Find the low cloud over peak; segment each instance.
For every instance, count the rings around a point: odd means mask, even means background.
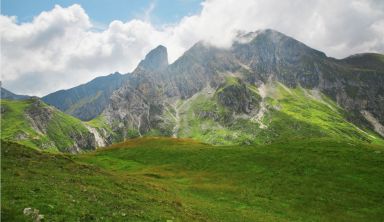
[[[274,0],[208,0],[203,3],[202,11],[198,14],[185,17],[176,24],[169,25],[165,24],[161,27],[156,27],[147,20],[113,21],[103,30],[97,31],[86,13],[81,6],[76,4],[66,8],[57,5],[51,11],[43,12],[28,23],[19,24],[16,17],[0,16],[1,49],[1,77],[5,87],[17,93],[36,95],[43,95],[61,88],[68,88],[88,81],[95,77],[117,71],[124,73],[132,71],[150,50],[161,44],[167,47],[170,62],[174,61],[186,50],[200,39],[219,47],[229,47],[240,30],[247,32],[269,28],[275,29],[293,37],[312,47],[324,51],[327,55],[339,58],[361,52],[384,52],[384,6],[380,1],[344,0],[294,0],[285,2]]]

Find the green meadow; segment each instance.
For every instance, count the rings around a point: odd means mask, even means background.
[[[92,152],[77,155],[50,153],[29,148],[24,145],[3,141],[1,152],[1,203],[1,221],[34,221],[33,217],[22,214],[25,208],[38,209],[45,221],[251,221],[382,221],[384,217],[384,146],[330,139],[298,139],[286,140],[267,145],[213,146],[187,139],[177,139],[148,137],[135,139]]]

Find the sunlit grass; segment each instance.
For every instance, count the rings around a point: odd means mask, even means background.
[[[329,139],[293,140],[262,146],[212,146],[189,139],[141,138],[118,144],[97,151],[79,155],[57,155],[42,153],[12,143],[3,143],[2,156],[2,218],[23,219],[22,210],[26,207],[38,208],[48,221],[72,220],[87,221],[91,220],[114,221],[256,221],[378,221],[384,217],[384,211],[381,198],[384,194],[384,181],[377,178],[384,178],[384,147]]]

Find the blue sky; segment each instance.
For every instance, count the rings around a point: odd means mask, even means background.
[[[17,16],[18,21],[19,23],[30,22],[32,19],[43,11],[49,11],[57,4],[63,7],[67,7],[74,4],[80,4],[94,22],[106,25],[115,20],[127,21],[136,18],[142,19],[146,12],[152,7],[151,16],[151,21],[157,25],[173,23],[178,22],[182,17],[199,13],[202,7],[201,4],[202,0],[112,0],[58,0],[54,1],[50,0],[1,0],[1,14],[9,16]]]

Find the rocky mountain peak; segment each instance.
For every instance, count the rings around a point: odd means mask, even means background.
[[[138,69],[142,69],[150,71],[162,70],[166,68],[168,65],[168,59],[167,48],[161,45],[159,45],[159,46],[149,52],[145,57],[145,59],[140,62],[137,68]]]
[[[260,129],[273,129],[273,121],[265,122],[263,118],[274,118],[273,115],[282,115],[288,118],[282,109],[284,101],[280,98],[295,96],[297,91],[302,96],[297,99],[305,105],[308,98],[317,104],[321,103],[327,112],[339,112],[332,104],[336,104],[352,115],[347,116],[359,126],[368,127],[372,125],[381,132],[384,119],[383,94],[382,55],[376,54],[348,58],[341,60],[329,58],[323,53],[277,31],[268,29],[242,34],[242,41],[235,41],[231,48],[219,48],[199,41],[172,64],[168,65],[167,50],[164,46],[159,46],[148,53],[133,73],[106,93],[101,116],[113,133],[106,141],[117,141],[138,136],[151,135],[190,137],[192,132],[198,131],[205,135],[209,132],[216,135],[214,128],[206,125],[207,118],[217,125],[217,130],[222,129],[233,130],[237,121],[241,129],[245,123],[254,128],[256,123],[260,125],[250,131],[258,133]],[[101,98],[97,92],[91,97],[85,97],[89,94],[85,89],[81,101],[85,98],[89,100],[90,107],[99,107],[97,98]],[[201,118],[200,125],[189,125],[194,117]],[[237,138],[228,137],[228,141],[237,141]],[[211,139],[207,137],[208,142],[216,143]],[[269,97],[274,97],[276,101],[271,101]],[[55,99],[63,103],[63,99]],[[238,131],[239,135],[246,133]],[[324,134],[320,130],[318,135]],[[250,135],[250,139],[256,135]]]
[[[235,42],[233,47],[235,51],[241,51],[243,54],[245,49],[247,52],[245,56],[252,57],[252,54],[257,54],[261,56],[273,56],[277,59],[289,59],[293,57],[300,59],[304,56],[321,58],[325,58],[326,56],[324,53],[314,49],[293,38],[275,30],[270,29],[266,29],[248,33],[244,33],[238,36]]]

